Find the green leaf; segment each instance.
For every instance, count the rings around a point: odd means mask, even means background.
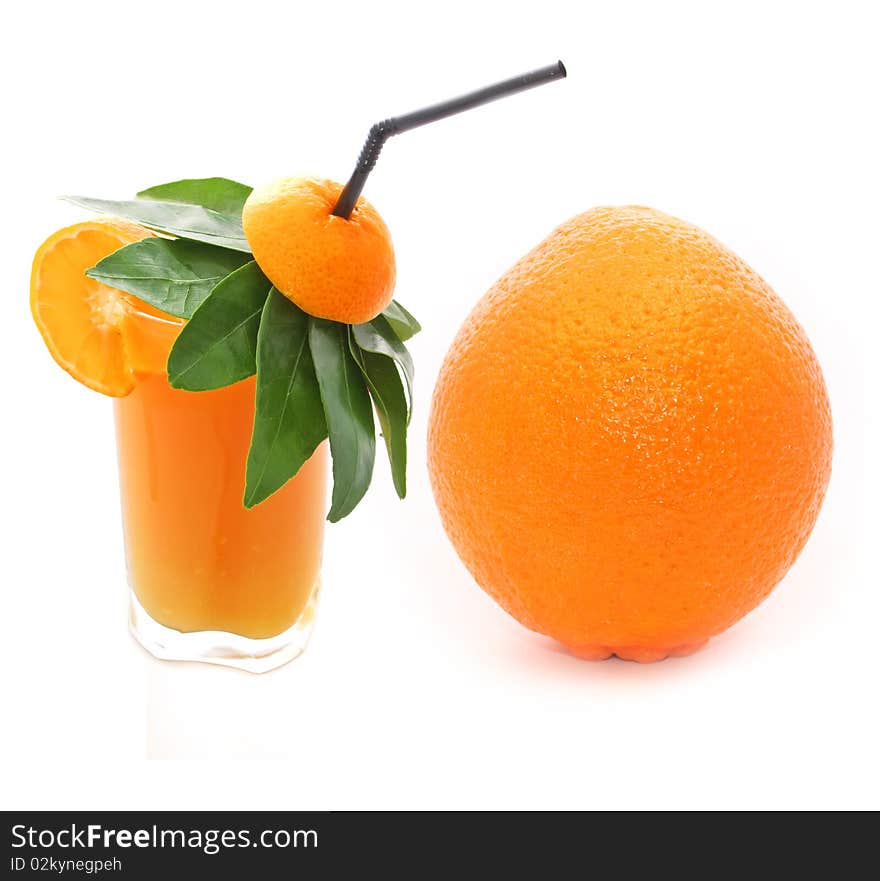
[[[216,212],[240,217],[244,203],[252,191],[252,187],[221,177],[198,179],[185,179],[159,185],[143,190],[136,195],[140,199],[144,199],[183,203],[202,206]]]
[[[421,326],[414,316],[410,313],[397,301],[393,300],[391,303],[382,313],[386,318],[400,340],[406,341],[422,330]]]
[[[206,243],[249,253],[250,249],[242,230],[240,217],[234,215],[221,213],[200,206],[175,202],[144,200],[123,201],[105,200],[66,195],[65,200],[80,207],[100,213],[120,216],[154,230],[177,237]]]
[[[209,390],[226,386],[252,375],[255,371],[258,331],[261,315],[272,284],[262,273],[255,262],[251,261],[230,274],[219,283],[196,311],[177,337],[168,360],[168,377],[172,387],[194,391]]]
[[[375,438],[372,406],[364,378],[350,351],[346,325],[324,319],[310,318],[309,343],[317,375],[329,436],[333,465],[333,489],[331,509],[328,515],[329,522],[336,522],[349,514],[362,499],[370,484],[375,458]]]
[[[407,399],[398,369],[393,361],[385,356],[361,350],[350,336],[351,351],[368,384],[379,421],[391,468],[393,482],[398,496],[402,499],[406,494],[407,435],[408,411]]]
[[[219,281],[248,260],[248,254],[184,239],[147,238],[122,247],[86,271],[86,275],[111,287],[131,293],[168,314],[189,319]]]
[[[254,428],[247,461],[244,506],[250,508],[266,499],[297,473],[327,434],[322,403],[308,342],[309,317],[273,287],[263,309],[257,340],[257,383]]]
[[[411,355],[393,329],[387,318],[380,314],[369,322],[352,326],[352,332],[356,343],[361,349],[391,358],[399,364],[403,371],[406,382],[410,411],[412,406],[414,375],[414,367]]]

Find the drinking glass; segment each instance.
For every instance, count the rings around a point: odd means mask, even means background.
[[[208,662],[261,672],[280,666],[302,653],[310,635],[319,587],[327,481],[327,443],[320,445],[298,474],[267,500],[248,511],[243,505],[245,466],[253,422],[255,386],[253,377],[214,391],[192,392],[171,388],[165,368],[169,352],[184,322],[142,304],[123,299],[122,330],[126,351],[136,377],[133,392],[114,401],[123,522],[130,597],[130,629],[141,645],[158,658]]]

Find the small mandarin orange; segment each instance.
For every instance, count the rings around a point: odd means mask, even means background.
[[[277,180],[254,190],[245,203],[242,216],[244,232],[258,265],[276,288],[304,311],[314,316],[350,324],[366,322],[380,313],[391,301],[396,275],[394,253],[389,232],[378,212],[363,198],[359,199],[349,219],[334,216],[332,212],[343,186],[328,180],[309,177],[292,177]]]
[[[691,652],[752,610],[785,575],[806,542],[816,520],[830,476],[832,445],[831,413],[821,370],[802,328],[770,286],[734,254],[698,227],[646,207],[598,208],[567,221],[503,276],[469,315],[447,355],[436,385],[429,428],[429,470],[442,521],[456,550],[480,586],[521,623],[564,644],[576,655],[597,660],[611,655],[643,662]]]

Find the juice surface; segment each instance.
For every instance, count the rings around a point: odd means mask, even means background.
[[[181,324],[140,307],[126,316],[124,332],[128,354],[135,367],[135,388],[129,395],[114,401],[122,503],[130,584],[142,606],[159,623],[179,631],[224,630],[252,638],[274,637],[294,624],[303,612],[319,577],[324,526],[327,456],[323,443],[295,477],[265,502],[248,511],[243,504],[245,466],[252,428],[255,385],[254,378],[211,392],[188,392],[172,389],[163,370],[167,355]]]

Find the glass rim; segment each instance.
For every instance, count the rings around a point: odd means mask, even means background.
[[[176,327],[181,327],[186,323],[185,319],[179,318],[166,313],[160,314],[145,311],[143,307],[149,305],[144,303],[132,295],[125,292],[120,292],[119,300],[128,315],[158,324],[166,325]],[[157,309],[156,312],[161,311]]]

